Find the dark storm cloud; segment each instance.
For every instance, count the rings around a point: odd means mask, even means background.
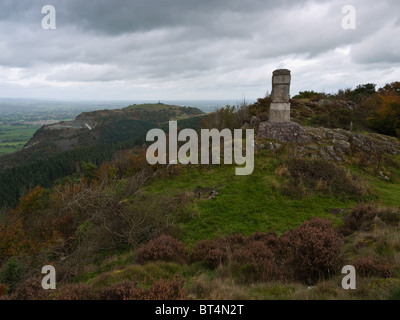
[[[117,34],[129,32],[138,32],[170,27],[199,25],[206,29],[213,26],[216,21],[225,22],[229,24],[229,19],[237,14],[244,16],[249,13],[267,10],[272,11],[277,8],[283,7],[287,7],[296,3],[298,1],[277,1],[255,0],[251,1],[235,0],[196,0],[177,0],[169,1],[157,0],[135,1],[117,1],[99,0],[94,3],[91,1],[68,1],[64,7],[71,22],[86,30],[93,30],[97,32],[103,32],[107,34]],[[225,17],[227,21],[221,21],[221,16]],[[246,29],[244,24],[241,29]]]
[[[0,4],[0,80],[7,86],[33,88],[70,86],[79,91],[73,84],[85,83],[86,87],[92,86],[93,91],[104,83],[115,83],[123,90],[165,87],[168,94],[179,93],[185,88],[188,92],[205,91],[219,95],[243,88],[256,92],[265,91],[272,70],[277,67],[290,67],[300,80],[299,88],[322,84],[314,78],[324,77],[324,88],[344,87],[346,81],[363,81],[358,74],[363,74],[365,78],[380,74],[383,68],[398,69],[400,62],[400,25],[399,20],[400,2],[396,0],[390,1],[357,0],[351,1],[357,11],[357,30],[343,30],[341,26],[343,15],[340,9],[350,1],[334,0],[319,1],[213,0],[166,0],[126,1],[92,0],[88,1],[68,0],[2,0]],[[49,31],[41,29],[41,7],[48,4],[54,5],[57,11],[57,29]]]
[[[78,26],[81,30],[90,31],[114,35],[128,32],[137,32],[169,27],[198,24],[206,26],[219,16],[221,12],[234,14],[239,13],[240,15],[266,9],[271,10],[281,7],[287,7],[298,2],[293,0],[275,1],[256,0],[252,1],[228,0],[204,0],[200,1],[190,0],[149,0],[143,1],[121,0],[116,1],[102,0],[89,1],[71,0],[26,0],[22,1],[8,0],[3,0],[0,6],[0,20],[20,20],[31,21],[36,18],[34,12],[39,13],[42,6],[47,4],[54,5],[58,10],[58,17],[63,25],[71,24]]]

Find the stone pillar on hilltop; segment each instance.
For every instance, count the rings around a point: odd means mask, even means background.
[[[265,138],[282,142],[299,143],[307,143],[311,141],[311,137],[297,122],[291,122],[290,111],[290,92],[291,74],[290,70],[284,69],[280,69],[273,72],[272,83],[272,91],[271,98],[272,100],[269,115],[269,120],[260,123],[258,131],[258,137]]]
[[[291,74],[290,70],[284,69],[280,69],[273,72],[272,83],[272,95],[271,93],[272,102],[270,108],[269,117],[269,121],[277,123],[282,122],[290,122],[290,92]]]

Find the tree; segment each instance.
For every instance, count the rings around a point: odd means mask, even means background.
[[[354,94],[357,95],[368,95],[375,94],[376,92],[376,84],[368,83],[369,84],[360,85],[359,84],[355,90],[354,89]]]
[[[393,82],[389,84],[386,84],[384,87],[379,89],[378,91],[379,95],[384,96],[395,95],[400,96],[400,82]]]
[[[95,164],[90,161],[88,162],[83,161],[81,165],[84,172],[84,176],[90,181],[91,181],[95,180],[97,173],[98,168],[97,167]]]
[[[390,95],[382,98],[383,102],[382,107],[378,111],[378,115],[382,120],[383,118],[386,128],[390,134],[395,134],[400,137],[400,95]]]
[[[370,122],[372,127],[377,130],[383,133],[391,135],[396,135],[400,137],[400,82],[392,82],[394,83],[387,84],[382,88],[377,91],[382,102],[380,109],[371,117]]]

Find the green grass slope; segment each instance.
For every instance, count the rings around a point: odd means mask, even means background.
[[[293,197],[282,192],[285,186],[292,183],[288,178],[277,175],[277,169],[285,156],[266,150],[259,153],[255,159],[255,168],[253,174],[248,176],[235,176],[235,165],[223,165],[206,167],[182,166],[176,169],[181,172],[177,175],[164,178],[146,187],[145,192],[162,195],[176,195],[185,192],[192,196],[193,200],[188,209],[188,215],[181,220],[179,226],[183,241],[190,246],[203,239],[209,239],[239,233],[249,235],[257,231],[266,231],[273,229],[279,234],[289,229],[293,229],[312,217],[322,217],[332,219],[336,225],[340,223],[342,217],[336,214],[354,206],[357,202],[370,201],[389,206],[400,206],[400,183],[391,181],[385,181],[373,175],[365,175],[365,182],[371,191],[368,196],[348,198],[338,195],[310,190],[300,197]],[[215,197],[211,197],[213,190],[218,193]],[[394,176],[399,174],[394,170]]]

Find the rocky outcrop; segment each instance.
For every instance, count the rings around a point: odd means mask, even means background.
[[[342,162],[346,160],[346,156],[355,151],[363,152],[369,157],[386,153],[396,155],[400,155],[400,142],[397,138],[373,133],[356,133],[341,129],[334,129],[306,127],[293,122],[283,123],[260,122],[258,137],[264,139],[274,140],[268,144],[263,143],[262,146],[269,145],[271,150],[275,150],[280,146],[279,142],[284,142],[296,144],[296,155],[301,156],[310,156],[314,158],[320,158]]]
[[[265,138],[279,141],[283,142],[300,143],[306,143],[311,141],[311,137],[307,133],[305,129],[297,123],[293,122],[279,122],[281,123],[273,122],[261,122],[259,126],[258,133],[259,136]]]
[[[339,156],[338,158],[343,155],[349,153],[351,149],[357,149],[366,153],[371,154],[387,153],[396,155],[400,155],[400,142],[397,138],[373,133],[356,133],[341,129],[311,128],[306,128],[307,133],[312,137],[312,140],[315,144],[324,145],[328,153],[332,155],[335,154]]]

